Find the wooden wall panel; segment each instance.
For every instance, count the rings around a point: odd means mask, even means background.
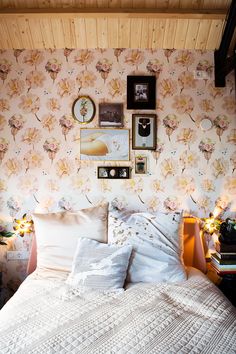
[[[108,46],[108,19],[106,18],[101,18],[97,19],[97,43],[99,48],[107,48]]]
[[[181,49],[185,48],[185,44],[187,33],[189,21],[181,19],[182,20],[177,20],[176,30],[174,40],[174,48],[179,49]]]
[[[196,42],[198,34],[200,24],[200,20],[199,20],[191,19],[193,20],[189,20],[188,25],[187,34],[186,32],[185,48],[188,49],[195,49],[196,47]]]
[[[76,18],[78,19],[74,19],[75,33],[76,47],[79,48],[85,48],[89,47],[87,45],[86,32],[85,25],[85,21],[84,19],[80,19]]]

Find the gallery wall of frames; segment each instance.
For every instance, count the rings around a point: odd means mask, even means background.
[[[13,219],[31,211],[50,212],[60,210],[76,210],[105,201],[111,201],[120,208],[130,208],[154,212],[158,210],[171,211],[183,209],[188,213],[203,217],[216,209],[228,216],[236,211],[236,133],[234,76],[229,74],[225,88],[214,88],[214,53],[201,51],[113,49],[76,50],[64,49],[39,51],[19,50],[0,51],[0,214],[1,224],[11,229]],[[17,284],[24,278],[26,261],[15,261],[9,265],[4,255],[1,265],[4,277],[9,283]],[[15,239],[14,245],[16,249],[30,249],[30,236]],[[199,71],[204,71],[204,75],[199,75]]]

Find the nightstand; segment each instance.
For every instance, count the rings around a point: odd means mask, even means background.
[[[219,274],[222,279],[218,287],[231,302],[235,307],[236,305],[236,272],[232,273],[227,273],[229,274],[219,273]]]

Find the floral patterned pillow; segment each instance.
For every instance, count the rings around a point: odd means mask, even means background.
[[[172,282],[181,281],[187,279],[182,257],[183,252],[182,229],[182,213],[168,213],[170,214],[160,213],[153,214],[147,213],[133,213],[125,221],[110,212],[109,215],[108,238],[108,243],[125,244],[131,244],[133,248],[128,274],[127,281],[132,283],[141,282]]]

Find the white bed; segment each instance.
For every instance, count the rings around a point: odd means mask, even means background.
[[[125,289],[107,291],[85,290],[79,287],[72,287],[64,281],[68,278],[68,272],[60,270],[41,269],[39,266],[22,284],[16,293],[8,302],[0,312],[0,353],[45,354],[53,353],[57,354],[72,353],[87,354],[104,353],[108,354],[127,353],[133,354],[140,353],[150,354],[154,353],[171,354],[208,353],[231,354],[236,353],[236,310],[215,285],[200,271],[192,267],[187,267],[187,280],[170,283],[166,282],[151,283],[147,282],[129,283]]]

